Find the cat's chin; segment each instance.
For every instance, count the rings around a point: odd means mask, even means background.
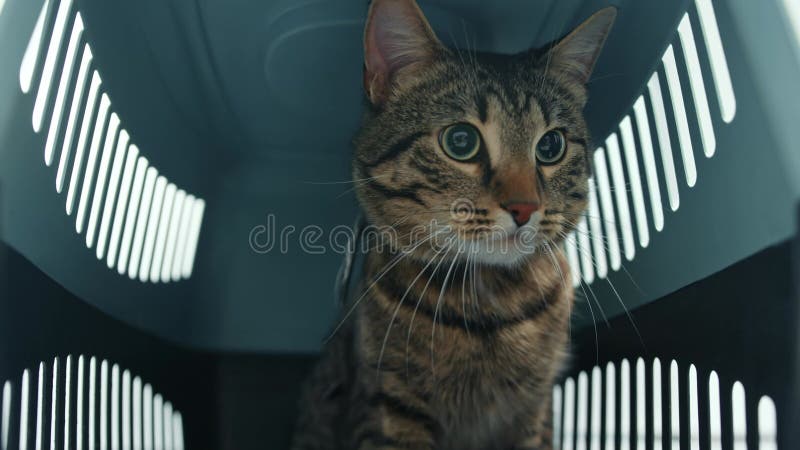
[[[490,253],[484,253],[480,252],[473,255],[473,260],[478,264],[486,266],[493,266],[505,268],[516,268],[524,265],[533,257],[533,253],[524,253],[511,251],[505,254]]]
[[[477,251],[471,256],[471,260],[478,264],[489,266],[494,266],[506,268],[514,268],[524,265],[531,260],[538,251],[528,252],[524,252],[514,249],[510,249],[506,252],[488,251]]]
[[[482,266],[492,266],[506,268],[513,268],[525,265],[537,256],[544,255],[546,250],[541,244],[535,245],[522,245],[512,239],[504,240],[466,239],[454,238],[450,251],[446,250],[447,246],[436,248],[418,248],[406,253],[410,258],[417,261],[421,264],[428,264],[433,259],[436,264],[446,267],[455,259],[460,263],[476,264]],[[451,249],[461,249],[461,251],[455,251]]]

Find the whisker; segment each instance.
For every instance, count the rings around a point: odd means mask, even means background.
[[[350,316],[358,305],[372,288],[394,267],[404,258],[417,248],[427,241],[433,238],[442,232],[446,231],[446,229],[439,231],[428,238],[420,242],[415,248],[410,251],[400,253],[383,268],[385,268],[382,272],[370,285],[352,305],[328,338],[325,341],[326,343],[330,341]]]
[[[373,180],[389,176],[388,174],[382,175],[365,178],[351,180],[339,181],[300,181],[305,184],[318,185],[332,185],[349,184],[353,184],[372,181]]]
[[[398,304],[394,311],[386,332],[379,355],[377,366],[377,371],[379,376],[383,356],[393,324],[404,301],[415,284],[433,262],[436,256],[445,249],[441,250],[432,258],[428,262],[420,271],[416,277],[411,282],[398,303]]]
[[[580,281],[580,285],[588,302],[589,298],[583,286],[585,285],[589,290],[591,294],[591,298],[593,298],[604,321],[606,325],[610,327],[610,323],[604,310],[598,298],[595,294],[590,284],[586,283],[581,277]],[[595,270],[597,269],[597,264],[592,254],[587,252],[582,249],[578,248],[577,250],[585,255],[588,255],[591,262]]]
[[[611,288],[622,307],[632,326],[642,346],[647,354],[647,347],[643,339],[638,327],[635,323],[631,314],[627,307],[622,300],[613,283],[607,278],[605,279]]]
[[[637,325],[636,325],[632,315],[619,294],[613,283],[608,277],[603,279],[607,282],[614,293],[618,301],[635,331],[640,342],[646,351],[646,346]],[[596,267],[596,265],[590,252],[589,254],[588,254],[593,265]],[[587,283],[587,287],[591,288]],[[583,251],[580,248],[579,251]]]
[[[467,254],[464,266],[464,272],[462,276],[461,299],[462,310],[462,314],[464,319],[464,324],[467,335],[471,337],[467,319],[466,307],[465,296],[465,292],[467,276],[470,260],[472,256],[471,252],[467,252]],[[474,245],[470,241],[470,246]]]
[[[455,255],[442,283],[442,285],[436,305],[434,314],[431,337],[431,367],[432,375],[435,376],[435,364],[434,355],[435,335],[437,319],[440,305],[446,291],[448,282],[453,269],[461,253],[464,244],[462,244]]]
[[[414,320],[416,316],[419,307],[424,298],[428,288],[433,278],[438,271],[439,268],[446,258],[453,246],[451,245],[443,255],[435,267],[432,273],[429,277],[425,285],[413,312],[412,315],[409,326],[406,343],[406,377],[409,378],[409,349],[411,336],[413,329]]]
[[[474,254],[472,262],[470,282],[471,282],[471,287],[473,304],[473,308],[480,317],[480,309],[478,297],[477,287],[476,280],[478,272],[478,265],[477,254],[475,246],[477,244],[471,243],[471,250]]]
[[[580,213],[567,211],[552,210],[548,210],[548,213],[580,217],[580,218],[587,217],[585,218],[598,219],[604,223],[609,226],[617,226],[616,222],[609,221],[600,216],[596,216],[592,215],[587,212]]]
[[[621,268],[633,285],[641,295],[646,296],[646,294],[643,290],[638,284],[625,266],[624,263],[620,262],[620,266]],[[592,239],[597,239],[589,232],[582,232],[578,229],[577,225],[572,222],[566,219],[563,221],[570,223],[575,227],[573,231],[582,235],[590,237]],[[597,237],[600,241],[604,248],[607,254],[611,252],[609,244],[611,241],[603,237]],[[567,238],[566,233],[561,233],[563,238]]]
[[[594,331],[596,352],[596,361],[599,365],[599,335],[598,335],[596,318],[590,301],[587,301],[586,305],[588,306],[590,313],[592,317],[592,322]],[[553,262],[562,278],[562,282],[565,283],[562,271],[560,269],[557,265],[557,261],[553,255],[551,255]],[[597,302],[598,308],[601,308],[599,302]],[[603,314],[604,320],[605,318],[605,314]],[[605,323],[608,323],[607,318]],[[549,248],[549,244],[547,247]],[[584,292],[585,295],[585,289]]]

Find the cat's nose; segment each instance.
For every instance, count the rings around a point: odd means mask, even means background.
[[[512,203],[506,203],[502,205],[502,208],[509,212],[517,226],[522,226],[528,223],[532,214],[536,212],[540,208],[540,204],[537,202],[514,202]]]

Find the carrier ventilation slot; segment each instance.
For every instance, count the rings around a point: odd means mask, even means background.
[[[51,366],[41,362],[36,372],[24,370],[19,391],[10,380],[3,384],[0,417],[0,449],[86,449],[161,449],[184,450],[182,415],[148,384],[143,384],[141,378],[105,360],[100,362],[94,357],[89,358],[68,356],[63,359],[55,358]],[[30,379],[36,375],[36,382]]]
[[[205,206],[204,200],[179,189],[155,169],[139,151],[121,122],[103,85],[103,79],[93,63],[92,49],[85,36],[82,15],[75,10],[72,0],[45,0],[19,68],[20,89],[25,93],[35,92],[32,120],[32,128],[37,134],[47,129],[44,147],[44,162],[48,167],[57,160],[55,187],[59,194],[66,188],[65,213],[73,217],[76,233],[85,236],[86,248],[93,249],[98,260],[105,260],[109,269],[143,282],[169,282],[189,278],[192,274]]]
[[[677,38],[666,49],[657,68],[648,79],[646,90],[635,101],[631,110],[605,140],[605,145],[594,152],[595,179],[590,179],[589,205],[583,218],[575,223],[576,228],[566,241],[566,254],[573,271],[573,282],[576,286],[582,281],[587,284],[606,278],[611,271],[622,269],[622,255],[630,262],[636,257],[637,245],[645,250],[655,236],[650,231],[661,232],[665,227],[664,203],[674,212],[680,208],[679,169],[688,188],[695,187],[698,177],[694,147],[700,147],[707,158],[713,157],[717,150],[715,125],[731,123],[736,115],[736,101],[713,5],[711,0],[694,0],[695,8],[684,14],[676,30]],[[711,113],[708,84],[713,82],[719,113],[716,118]],[[694,115],[688,114],[687,101],[693,106]],[[666,189],[666,197],[662,199],[661,182]],[[693,129],[700,142],[693,142]],[[660,155],[660,172],[658,167],[656,153]],[[696,40],[695,35],[704,37],[702,42]],[[697,52],[702,44],[706,53]],[[694,23],[699,24],[700,32],[696,32]],[[710,67],[710,75],[702,71]]]
[[[700,375],[694,364],[680,371],[677,362],[673,360],[667,369],[657,357],[649,364],[639,357],[634,368],[626,358],[617,366],[609,362],[604,369],[596,366],[589,372],[579,372],[577,379],[569,378],[553,388],[553,448],[559,450],[599,450],[603,441],[603,448],[625,450],[646,448],[676,450],[681,448],[721,450],[724,441],[731,443],[734,450],[747,450],[747,411],[757,411],[757,416],[748,419],[757,425],[749,428],[758,432],[757,440],[759,450],[777,450],[777,416],[775,404],[769,396],[762,396],[757,403],[745,396],[745,389],[741,382],[735,382],[730,386],[721,384],[716,371]],[[730,423],[729,427],[723,436],[722,422]],[[706,431],[701,443],[701,426]]]

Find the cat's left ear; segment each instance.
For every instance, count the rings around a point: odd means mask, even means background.
[[[572,77],[582,84],[587,83],[616,18],[617,12],[616,7],[611,6],[598,11],[555,45],[548,56],[550,69]]]
[[[364,86],[368,97],[372,103],[378,105],[384,102],[393,88],[402,88],[406,81],[412,79],[418,70],[433,61],[444,48],[432,30],[421,10],[414,0],[372,0],[366,24],[364,38]]]

